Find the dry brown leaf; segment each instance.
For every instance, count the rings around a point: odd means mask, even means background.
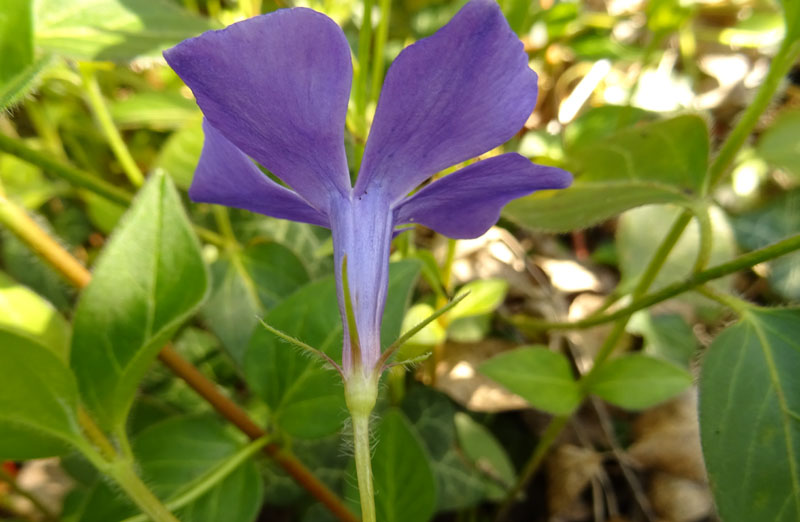
[[[602,469],[603,456],[591,449],[581,447],[568,444],[564,444],[555,449],[547,461],[547,471],[548,483],[547,487],[548,509],[551,516],[562,515],[571,508],[592,479],[598,476]]]

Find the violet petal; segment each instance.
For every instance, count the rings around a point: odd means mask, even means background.
[[[274,182],[266,175],[241,151],[237,148],[208,122],[204,120],[203,125],[205,139],[200,159],[189,192],[191,199],[198,202],[214,203],[248,210],[275,217],[330,227],[325,215],[313,208],[294,192]]]
[[[164,53],[166,60],[192,90],[204,114],[215,128],[236,146],[284,181],[318,209],[326,210],[330,194],[334,191],[345,193],[350,187],[344,144],[344,125],[352,75],[350,48],[340,28],[328,17],[309,9],[294,8],[281,10],[242,21],[220,31],[210,31],[181,43]]]
[[[388,71],[367,144],[355,191],[356,196],[377,189],[395,201],[404,196],[423,181],[438,171],[486,152],[510,139],[524,124],[534,108],[537,94],[537,75],[528,67],[528,58],[518,37],[510,28],[496,2],[489,0],[472,0],[452,20],[435,34],[412,45],[401,52]]]
[[[432,183],[404,201],[395,208],[395,224],[419,223],[451,238],[466,239],[478,237],[488,230],[498,219],[503,206],[510,201],[538,190],[565,188],[570,185],[572,178],[571,174],[559,168],[537,165],[517,153],[509,153],[480,161]]]

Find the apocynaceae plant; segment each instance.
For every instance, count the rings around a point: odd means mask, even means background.
[[[525,123],[536,103],[537,79],[519,42],[494,0],[472,0],[439,32],[403,50],[388,71],[355,185],[351,186],[345,153],[344,132],[352,72],[349,46],[340,28],[325,15],[303,8],[281,10],[190,39],[165,52],[166,60],[192,90],[204,114],[205,144],[189,194],[194,201],[220,204],[331,228],[338,293],[344,332],[341,366],[331,361],[343,377],[348,407],[353,419],[357,467],[364,520],[375,520],[369,464],[369,418],[377,398],[378,382],[391,351],[381,355],[380,328],[386,298],[391,239],[407,225],[420,223],[452,238],[477,238],[499,219],[500,209],[509,201],[539,190],[566,188],[571,182],[570,174],[558,168],[537,165],[512,152],[481,160],[410,193],[437,172],[489,151],[511,138]],[[251,161],[251,157],[291,188],[271,180]]]

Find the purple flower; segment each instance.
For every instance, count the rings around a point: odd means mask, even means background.
[[[439,32],[404,49],[388,70],[355,186],[351,186],[344,146],[344,129],[352,76],[350,49],[341,29],[325,15],[303,8],[285,9],[237,23],[224,30],[204,33],[165,52],[167,61],[193,91],[204,114],[205,144],[189,194],[194,201],[222,204],[276,217],[330,227],[333,237],[340,307],[345,330],[342,367],[346,377],[358,370],[372,376],[381,353],[380,327],[387,290],[390,243],[398,226],[419,223],[452,238],[475,238],[494,224],[506,202],[538,190],[564,188],[571,183],[571,174],[556,168],[535,165],[518,154],[504,154],[482,160],[412,192],[435,173],[486,152],[509,140],[523,125],[535,106],[538,84],[522,46],[493,0],[472,0]],[[351,345],[345,313],[342,271],[345,255],[353,310],[360,346],[360,354]],[[251,157],[286,184],[291,190],[264,176]]]

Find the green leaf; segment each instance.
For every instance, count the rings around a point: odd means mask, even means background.
[[[308,438],[322,437],[337,430],[347,416],[341,379],[335,372],[323,367],[320,362],[281,340],[265,329],[257,327],[247,346],[244,358],[245,375],[251,387],[270,408],[270,421],[295,437]],[[264,319],[266,323],[326,353],[334,360],[341,360],[342,331],[337,304],[335,281],[331,277],[306,285],[271,310]]]
[[[126,62],[141,57],[158,57],[164,49],[212,28],[212,24],[207,20],[183,10],[173,3],[162,0],[35,0],[35,35],[36,45],[45,50],[79,60],[86,60]]]
[[[19,335],[27,336],[53,351],[62,360],[66,361],[70,334],[70,326],[50,303],[31,290],[15,281],[0,270],[0,331],[10,331]]]
[[[164,169],[172,178],[178,187],[187,190],[190,186],[201,154],[204,135],[202,129],[201,120],[197,119],[190,122],[182,128],[171,134],[160,151],[156,162],[156,166]]]
[[[270,408],[270,420],[295,437],[308,438],[323,437],[339,429],[347,416],[341,379],[337,373],[323,366],[319,361],[276,337],[265,329],[257,327],[248,344],[244,356],[245,375],[252,388]],[[341,361],[342,329],[334,278],[329,277],[307,284],[270,310],[264,319],[266,323],[326,353],[335,361]],[[406,263],[395,263],[390,266],[389,286],[385,317],[398,316],[402,317],[411,281],[416,279],[418,270],[409,270],[410,265]],[[384,328],[392,328],[391,324],[384,324]]]
[[[104,427],[118,428],[124,424],[138,383],[162,346],[197,308],[205,297],[208,284],[207,270],[201,258],[200,247],[181,205],[180,200],[169,178],[154,174],[145,186],[121,221],[94,267],[92,281],[82,294],[75,313],[71,355],[71,364],[77,376],[84,401]]]
[[[396,409],[388,409],[375,430],[376,443],[373,454],[372,465],[377,520],[384,522],[426,522],[432,518],[436,507],[436,483],[424,447],[402,412]],[[349,499],[359,499],[359,494],[355,481],[348,481],[345,490],[345,497]]]
[[[194,100],[186,97],[175,91],[160,91],[156,92],[140,92],[120,100],[116,100],[109,106],[114,122],[121,128],[134,128],[145,127],[160,130],[177,128],[186,124],[191,120],[198,120],[199,110]]]
[[[242,362],[248,342],[266,309],[270,308],[305,284],[309,278],[303,264],[292,251],[277,243],[269,242],[252,245],[240,250],[230,251],[212,265],[213,290],[202,311],[202,315],[209,328],[218,336],[229,353],[238,364]]]
[[[404,320],[404,312],[408,308],[413,290],[418,280],[422,266],[421,262],[415,259],[408,259],[391,263],[390,268],[390,276],[389,289],[385,311],[381,327],[381,339],[382,347],[388,347],[400,336]]]
[[[786,25],[786,32],[785,39],[788,41],[794,41],[800,39],[800,1],[796,0],[781,0],[784,12],[784,18]]]
[[[241,444],[233,438],[223,425],[215,419],[204,416],[172,417],[151,426],[136,436],[132,445],[144,481],[159,498],[166,501],[181,493],[187,487],[221,465],[241,448]],[[256,519],[261,505],[263,494],[262,480],[255,464],[252,460],[240,466],[200,498],[178,511],[177,516],[182,522],[218,522],[223,519],[227,522],[250,522]],[[80,513],[73,515],[82,522],[106,522],[110,520],[123,520],[139,512],[126,498],[114,492],[104,480],[98,480],[87,493]]]
[[[20,101],[25,96],[36,87],[39,78],[42,72],[48,68],[53,61],[52,56],[48,55],[44,55],[20,71],[5,82],[0,83],[0,111],[5,111]]]
[[[678,314],[653,315],[649,310],[643,310],[632,315],[628,327],[629,331],[640,335],[645,339],[644,353],[662,358],[685,368],[689,367],[690,360],[697,350],[698,343],[690,325]]]
[[[793,175],[796,179],[800,179],[800,144],[796,138],[800,133],[800,109],[783,111],[759,138],[756,148],[757,153],[769,163],[774,166],[783,169]]]
[[[626,106],[603,105],[589,109],[564,128],[564,146],[568,155],[572,150],[576,150],[591,144],[608,138],[623,129],[641,122],[652,121],[657,115],[636,107]]]
[[[0,367],[3,373],[0,382],[0,431],[10,424],[12,439],[25,432],[31,432],[79,445],[83,443],[82,433],[77,421],[78,391],[74,378],[65,364],[53,351],[29,339],[0,329]],[[21,429],[13,431],[14,426]]]
[[[721,518],[727,522],[747,522],[761,520],[779,522],[792,522],[800,520],[800,379],[800,310],[795,309],[751,309],[744,313],[740,321],[720,334],[711,345],[704,360],[700,380],[700,421],[703,450],[711,484]]]
[[[637,410],[649,408],[676,396],[692,385],[692,377],[687,371],[666,361],[640,354],[629,354],[620,356],[605,363],[594,372],[591,379],[587,381],[587,391],[594,394],[615,405],[626,409]]]
[[[741,246],[749,250],[753,250],[764,247],[798,232],[800,228],[800,190],[794,190],[775,198],[759,209],[737,216],[734,220],[734,227]],[[800,299],[800,252],[795,252],[773,260],[767,263],[767,278],[773,290],[786,298],[794,300]]]
[[[457,294],[468,293],[470,294],[449,313],[449,319],[454,320],[460,318],[482,315],[492,313],[504,302],[506,294],[508,290],[508,282],[502,279],[483,279],[469,282],[462,287]]]
[[[4,0],[0,13],[0,57],[0,86],[17,76],[33,63],[33,45],[31,0]]]
[[[488,498],[496,501],[503,500],[516,481],[516,473],[512,463],[503,447],[486,427],[473,420],[470,416],[462,412],[455,414],[455,423],[460,448],[476,469],[483,473]]]
[[[570,188],[557,191],[544,191],[511,202],[504,210],[505,217],[523,226],[550,231],[564,232],[596,224],[625,210],[652,203],[688,204],[702,185],[708,162],[709,144],[708,132],[704,121],[696,116],[680,116],[672,119],[639,125],[595,141],[588,140],[570,150],[568,167],[577,178]]]
[[[623,289],[627,290],[631,289],[643,272],[650,261],[650,257],[656,250],[681,212],[680,208],[669,206],[649,206],[631,210],[623,214],[618,221],[616,239]],[[651,287],[656,289],[689,276],[697,259],[699,240],[699,229],[697,222],[693,219],[671,252]],[[723,211],[715,206],[709,210],[712,229],[712,248],[709,267],[731,260],[736,253],[736,244],[732,227]],[[730,283],[730,278],[714,280],[711,284],[721,290],[727,289]]]
[[[464,509],[475,505],[484,497],[485,489],[482,475],[461,455],[456,446],[456,433],[454,421],[455,408],[447,396],[428,387],[419,385],[412,387],[403,399],[402,408],[408,419],[426,447],[436,481],[437,501],[437,511]]]
[[[563,355],[540,346],[522,348],[502,353],[481,364],[478,371],[525,399],[535,408],[557,415],[566,415],[572,413],[582,400],[580,388],[575,380],[569,363]]]

